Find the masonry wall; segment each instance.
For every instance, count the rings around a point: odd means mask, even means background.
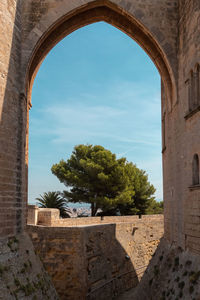
[[[177,25],[179,29],[179,34],[177,47],[178,51],[178,101],[171,114],[166,113],[165,118],[165,124],[166,148],[163,152],[164,194],[165,207],[164,211],[165,217],[165,235],[167,239],[176,243],[182,247],[196,253],[200,254],[199,239],[199,220],[200,208],[199,204],[200,194],[200,190],[198,186],[192,187],[192,164],[194,153],[200,155],[199,114],[199,108],[192,111],[189,108],[189,102],[194,101],[197,87],[191,82],[191,70],[196,77],[196,66],[200,61],[200,2],[197,0],[179,0],[179,21]],[[197,98],[200,98],[200,93]]]
[[[124,0],[123,1],[117,0],[110,0],[112,1],[102,0],[97,1],[91,0],[77,0],[73,1],[63,0],[58,1],[52,0],[45,0],[41,1],[35,0],[27,0],[23,2],[23,54],[23,61],[30,57],[34,47],[44,33],[54,24],[60,19],[71,12],[75,12],[81,7],[87,7],[87,5],[95,2],[113,4],[117,6],[135,18],[143,25],[146,27],[146,31],[149,31],[155,38],[161,46],[169,60],[174,73],[177,74],[177,46],[178,30],[177,26],[178,20],[178,0],[170,0],[172,1],[164,0],[160,1],[154,0],[130,0],[132,1]],[[108,20],[112,23],[112,19]]]
[[[162,117],[164,126],[165,144],[163,148],[163,161],[165,216],[165,235],[167,239],[193,251],[199,253],[199,242],[197,238],[199,234],[199,188],[188,188],[191,184],[191,176],[192,160],[194,153],[200,154],[199,127],[199,109],[193,113],[188,114],[188,84],[189,72],[194,71],[200,58],[199,23],[200,5],[198,0],[182,0],[164,1],[150,0],[136,1],[118,0],[106,1],[76,0],[72,1],[64,0],[57,1],[53,0],[45,0],[41,1],[35,0],[2,0],[0,6],[0,41],[0,140],[1,144],[0,151],[0,237],[7,236],[22,232],[24,228],[26,216],[27,185],[28,147],[28,124],[27,111],[30,107],[31,97],[31,86],[28,70],[36,47],[45,37],[48,31],[70,13],[75,16],[80,7],[86,8],[90,5],[95,6],[98,2],[114,10],[119,9],[121,18],[126,15],[128,21],[131,15],[137,24],[134,32],[135,36],[141,31],[138,41],[146,50],[161,72],[163,83],[173,85],[171,93],[167,93],[166,88],[162,89]],[[46,52],[37,52],[38,62],[42,61],[49,50],[62,38],[68,33],[66,28],[59,33],[55,31],[50,42],[43,45]],[[84,25],[91,21],[95,14],[95,9],[93,15],[85,15]],[[115,25],[112,15],[107,15],[105,21]],[[72,29],[76,29],[83,23],[73,24]],[[32,75],[36,73],[39,65],[35,65]],[[129,26],[126,33],[134,36]],[[170,77],[166,80],[166,69],[169,73]],[[160,51],[161,55],[157,56],[155,50]],[[142,36],[146,38],[140,40]],[[169,78],[172,82],[168,83]],[[149,43],[145,44],[147,39]]]
[[[200,102],[200,81],[197,87],[196,84],[192,84],[191,73],[193,71],[194,81],[198,75],[196,68],[197,64],[200,64],[200,1],[196,0],[185,0],[179,2],[180,8],[180,15],[179,30],[180,34],[179,39],[179,94],[180,96],[179,101],[181,120],[180,124],[181,129],[184,133],[184,137],[181,144],[185,146],[180,151],[180,155],[182,162],[180,165],[180,172],[182,178],[180,188],[182,192],[180,196],[180,204],[183,208],[183,213],[181,216],[181,221],[183,222],[182,229],[184,233],[185,247],[194,253],[200,254],[200,224],[199,220],[200,216],[200,185],[193,186],[193,182],[192,165],[194,154],[198,154],[200,157],[200,122],[199,124],[200,114],[199,110]],[[198,104],[195,109],[190,109],[189,104],[190,101],[194,102],[197,94]],[[191,90],[189,94],[189,89]]]
[[[114,25],[116,21],[112,20],[112,11],[119,10],[122,18],[126,15],[127,21],[131,15],[137,25],[133,33],[131,28],[125,26],[124,30],[135,38],[140,29],[142,33],[136,37],[156,64],[164,78],[168,71],[174,85],[172,91],[171,98],[166,99],[166,105],[168,112],[174,104],[177,76],[177,44],[178,32],[177,28],[178,18],[178,0],[168,1],[147,0],[139,1],[116,0],[106,1],[77,0],[73,1],[63,0],[58,1],[52,0],[45,0],[41,1],[35,0],[2,0],[0,6],[1,16],[0,29],[0,69],[1,73],[0,80],[0,118],[0,137],[1,141],[0,154],[0,186],[1,226],[0,236],[7,236],[22,232],[24,228],[26,217],[27,189],[28,145],[28,119],[27,112],[30,107],[31,93],[28,70],[37,44],[43,39],[49,29],[59,22],[62,18],[70,13],[74,14],[81,8],[99,3],[111,8],[111,14],[106,16],[106,21]],[[171,166],[165,168],[165,177],[164,182],[165,198],[169,197],[168,193],[175,182],[174,174],[178,167],[175,161],[177,153],[173,149],[171,154],[164,159],[165,166]],[[68,33],[65,28],[62,33],[56,32],[51,38],[51,44],[45,44],[46,53],[62,38]],[[169,227],[172,223],[175,215],[166,216],[166,230],[170,232]],[[170,149],[174,146],[171,138],[174,134],[172,130],[171,135],[166,138]],[[85,16],[85,24],[95,16],[95,9],[93,15]],[[44,53],[38,52],[38,57],[42,62],[44,58]],[[177,195],[182,193],[177,186]],[[163,55],[157,57],[157,51]],[[75,30],[79,26],[74,24]],[[168,85],[168,78],[164,82]],[[172,239],[171,233],[167,236]],[[81,25],[81,17],[79,20]]]
[[[14,300],[18,299],[22,300],[35,300],[39,299],[44,300],[48,299],[51,300],[59,300],[57,293],[53,285],[50,277],[44,268],[38,256],[36,256],[34,250],[32,242],[29,237],[27,233],[25,233],[6,239],[1,239],[0,242],[0,300]]]
[[[168,84],[172,84],[171,94],[164,87],[162,90],[162,111],[165,116],[165,142],[166,144],[163,153],[164,199],[166,204],[165,213],[165,226],[166,236],[168,240],[184,244],[183,223],[181,219],[183,215],[182,197],[183,191],[180,182],[182,176],[181,169],[182,160],[179,155],[180,145],[183,145],[182,136],[182,129],[179,125],[181,116],[179,115],[177,98],[178,98],[178,33],[179,12],[178,0],[169,1],[167,0],[159,1],[155,0],[131,1],[124,0],[100,1],[92,1],[88,0],[80,1],[68,1],[64,0],[58,1],[49,1],[26,0],[23,6],[23,27],[22,62],[21,69],[25,92],[28,93],[28,101],[31,102],[31,98],[32,78],[27,84],[26,72],[37,46],[43,41],[50,29],[56,28],[56,24],[63,20],[70,14],[75,15],[79,9],[99,3],[110,6],[115,5],[114,9],[118,8],[122,10],[122,15],[126,13],[134,18],[138,23],[138,27],[143,29],[141,36],[146,35],[146,38],[140,43],[138,38],[139,44],[144,48],[157,66],[163,77],[162,81]],[[44,58],[48,51],[62,38],[69,34],[67,24],[66,28],[53,32],[51,38],[44,43],[36,57],[39,61]],[[96,11],[93,16],[82,16],[81,20],[74,21],[72,28],[74,30],[85,24],[91,23],[91,19],[95,17]],[[156,54],[152,46],[152,42],[147,42],[149,36],[153,37],[162,53],[161,57]],[[138,29],[135,29],[132,35],[131,28],[126,27],[124,31],[137,40]],[[166,72],[162,72],[165,59],[172,83],[169,83],[169,78],[166,79]],[[110,14],[105,20],[112,25],[117,26]],[[30,72],[37,71],[37,63]],[[180,127],[180,130],[176,129]]]
[[[163,222],[163,215],[155,214],[157,215],[143,215],[115,216],[91,217],[61,218],[59,209],[47,208],[40,208],[34,205],[28,205],[28,212],[27,225],[37,225],[55,227],[64,227],[77,226],[90,225],[101,224],[124,223],[128,223],[136,221],[137,223],[138,221],[153,222],[154,219],[156,224],[162,220]]]
[[[40,256],[46,269],[51,276],[58,293],[62,299],[103,299],[111,299],[126,290],[137,285],[159,243],[160,239],[163,235],[163,216],[152,217],[148,216],[142,219],[133,219],[128,222],[122,222],[98,225],[82,225],[71,227],[45,227],[28,225],[28,231],[31,237],[36,251]],[[89,218],[80,218],[84,220]]]
[[[25,179],[25,161],[24,157],[25,145],[24,141],[26,121],[26,107],[23,95],[21,93],[21,87],[19,73],[20,69],[21,57],[21,7],[19,1],[15,0],[1,0],[0,3],[0,237],[9,236],[23,231],[25,222],[25,213],[26,201],[25,188],[26,184]]]

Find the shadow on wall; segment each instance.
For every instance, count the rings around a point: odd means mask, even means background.
[[[9,1],[4,1],[0,5],[0,10],[2,10],[2,22],[0,22],[0,28],[2,36],[4,42],[0,44],[0,57],[1,69],[0,84],[1,88],[0,93],[0,137],[1,141],[0,154],[0,207],[1,207],[0,218],[2,222],[0,228],[0,237],[6,237],[23,232],[26,214],[26,189],[25,184],[26,170],[24,157],[25,155],[25,146],[26,116],[27,112],[26,107],[26,99],[21,93],[20,65],[21,33],[21,20],[20,9],[21,1],[13,1],[13,5],[9,5]]]
[[[91,300],[97,300],[111,299],[127,290],[134,287],[138,284],[138,278],[135,270],[129,256],[124,249],[121,244],[116,237],[116,224],[111,224],[111,225],[104,227],[100,230],[98,227],[94,228],[88,227],[85,233],[85,257],[87,265],[87,271],[88,293],[86,299]]]
[[[176,243],[170,243],[164,238],[162,238],[158,247],[144,274],[140,283],[133,291],[126,293],[121,297],[120,297],[115,300],[133,300],[137,299],[144,300],[171,299],[195,300],[200,299],[200,283],[199,285],[200,277],[200,256],[191,254],[189,251],[185,251],[181,247],[177,247]]]
[[[56,289],[61,299],[67,299],[72,300],[76,299],[99,300],[111,299],[131,288],[135,287],[138,283],[138,277],[130,258],[116,237],[116,226],[127,226],[127,224],[107,224],[105,225],[75,227],[43,227],[28,225],[28,231],[32,239],[36,251],[40,256],[46,269],[51,276]],[[119,231],[125,228],[118,228]]]
[[[158,246],[143,275],[139,283],[134,290],[132,289],[126,292],[121,296],[115,298],[115,300],[134,300],[138,299],[143,300],[151,300],[164,299],[164,297],[170,289],[169,290],[170,280],[174,289],[173,280],[171,281],[172,276],[171,272],[169,273],[168,267],[169,263],[173,268],[172,264],[175,255],[174,251],[170,252],[171,250],[171,246],[164,237],[162,237]],[[163,295],[163,290],[165,292]]]

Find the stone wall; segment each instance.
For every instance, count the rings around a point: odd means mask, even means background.
[[[179,1],[180,9],[179,36],[179,93],[180,97],[178,114],[181,118],[179,116],[179,124],[177,129],[179,132],[184,132],[184,137],[180,140],[179,136],[180,145],[185,145],[179,149],[179,160],[177,160],[177,164],[179,164],[179,173],[176,174],[178,179],[179,188],[181,192],[178,196],[177,206],[175,208],[177,216],[175,216],[177,223],[181,224],[177,230],[182,232],[182,239],[184,240],[185,248],[196,254],[200,255],[200,224],[199,220],[200,216],[200,184],[194,185],[193,180],[193,158],[196,153],[200,158],[200,134],[199,136],[200,125],[199,121],[200,115],[200,68],[198,71],[197,67],[200,63],[200,1],[196,0],[186,0],[182,1]],[[190,107],[190,101],[195,102],[195,107]]]
[[[0,6],[0,42],[0,139],[1,143],[0,152],[0,193],[1,221],[0,237],[22,232],[26,222],[28,150],[28,111],[31,106],[31,91],[35,76],[42,61],[54,45],[71,32],[88,24],[99,21],[104,21],[116,26],[138,42],[141,47],[148,53],[160,72],[165,90],[167,112],[170,113],[176,102],[177,96],[177,70],[178,62],[177,55],[178,27],[178,0],[164,0],[160,1],[154,0],[122,0],[94,0],[41,0],[2,0]],[[171,169],[167,169],[164,189],[169,191],[168,178],[168,173],[172,173]],[[165,162],[166,166],[171,160],[175,164],[176,153],[173,158],[170,154]],[[171,217],[166,226],[173,221]]]
[[[133,300],[137,299],[146,300],[169,299],[196,300],[200,299],[200,257],[188,251],[183,251],[182,247],[178,247],[173,243],[169,243],[164,239],[162,239],[140,283],[135,289],[126,293],[121,297],[120,297],[115,300]]]
[[[0,238],[14,236],[24,231],[26,220],[28,151],[28,111],[31,105],[31,91],[35,76],[40,65],[45,56],[56,43],[72,31],[90,23],[103,20],[121,29],[138,42],[149,55],[161,74],[162,82],[163,161],[164,209],[165,237],[171,243],[176,244],[189,251],[200,255],[200,226],[199,222],[200,212],[200,186],[192,183],[192,163],[194,154],[200,155],[200,141],[199,128],[200,106],[190,110],[190,101],[197,101],[196,96],[199,92],[196,82],[200,60],[200,0],[101,0],[97,1],[89,0],[0,0],[0,209]],[[125,230],[128,223],[115,224],[69,228],[62,227],[48,228],[29,226],[33,240],[44,261],[45,265],[51,271],[56,286],[65,280],[70,284],[74,280],[90,298],[95,297],[95,289],[109,293],[105,287],[114,284],[110,288],[114,294],[118,292],[117,288],[126,285],[119,271],[121,267],[124,272],[130,272],[128,276],[138,272],[138,266],[131,262],[135,269],[133,273],[130,264],[121,266],[118,257],[112,257],[112,266],[117,266],[111,275],[108,271],[104,278],[95,278],[92,269],[97,270],[98,262],[97,255],[105,248],[108,252],[110,239],[115,250],[120,244],[121,257],[128,251],[128,245],[136,236],[139,229],[132,236],[129,227]],[[144,218],[140,220],[131,220],[131,224],[142,224],[142,236],[147,237],[147,241],[151,241],[151,225],[146,232],[147,224]],[[86,271],[80,283],[76,272],[70,277],[72,263],[78,271],[84,260],[86,268],[81,269]],[[66,264],[69,273],[57,271],[54,262],[56,258],[61,262]],[[146,254],[141,251],[144,243],[138,243],[134,250],[138,257]],[[91,255],[79,241],[86,241],[94,256],[94,261]],[[0,259],[5,262],[4,249],[8,250],[5,242],[2,247]],[[6,286],[4,282],[0,287],[2,296],[6,290]],[[100,263],[108,270],[109,259]],[[66,244],[66,237],[70,237],[67,246],[62,248],[62,243]],[[126,235],[124,247],[123,240],[117,241],[116,236],[121,239]],[[69,261],[78,254],[77,261]],[[20,264],[25,263],[25,255],[21,252],[24,257]],[[61,293],[67,293],[62,286]],[[91,273],[86,269],[89,264]],[[72,245],[76,241],[77,248]],[[156,284],[152,292],[157,289]],[[153,249],[153,240],[150,249]],[[79,293],[78,299],[82,299]],[[57,241],[55,235],[59,236]],[[106,234],[108,228],[109,235]],[[120,238],[120,229],[122,233]]]
[[[21,57],[21,7],[19,1],[15,0],[1,0],[0,3],[0,237],[5,237],[14,235],[23,231],[25,223],[26,194],[25,191],[26,184],[25,175],[26,170],[25,165],[25,141],[26,119],[26,104],[21,94],[21,86],[19,74]]]
[[[67,218],[60,218],[60,214],[58,209],[46,208],[40,208],[34,205],[28,205],[28,212],[27,225],[40,225],[44,226],[63,227],[77,226],[88,225],[100,224],[123,223],[128,223],[141,220],[139,219],[145,220],[145,222],[153,222],[154,219],[155,222],[163,220],[163,215],[143,215],[117,216],[89,217]]]
[[[147,267],[152,256],[156,249],[163,234],[163,216],[152,217],[148,215],[141,219],[137,218],[131,218],[127,221],[120,222],[121,216],[116,224],[113,222],[116,217],[109,224],[99,225],[88,225],[68,227],[49,227],[28,225],[28,231],[33,242],[36,251],[40,256],[46,269],[51,276],[57,291],[62,299],[93,299],[98,300],[111,299],[126,290],[136,286]],[[88,220],[89,218],[79,218]]]
[[[199,0],[109,0],[58,0],[2,0],[0,4],[0,130],[0,237],[12,236],[17,233],[23,232],[26,218],[27,189],[28,145],[28,111],[31,105],[31,91],[35,76],[42,61],[55,44],[74,30],[91,23],[99,21],[104,21],[116,26],[138,42],[138,43],[148,54],[157,67],[161,75],[162,83],[162,112],[164,144],[163,151],[163,178],[165,210],[165,237],[169,240],[200,255],[199,233],[199,219],[200,209],[199,204],[200,190],[199,185],[191,188],[192,178],[192,161],[195,153],[200,155],[199,115],[200,108],[199,104],[196,109],[188,110],[190,100],[197,100],[195,94],[199,93],[196,83],[198,66],[200,59],[200,42],[199,38],[200,8]]]
[[[200,236],[199,225],[200,208],[199,204],[200,194],[200,190],[199,186],[191,187],[192,183],[192,163],[194,154],[200,154],[199,116],[200,118],[199,106],[190,112],[189,107],[189,100],[195,101],[196,88],[192,81],[197,76],[196,67],[200,61],[200,4],[199,0],[179,0],[179,19],[178,26],[179,32],[177,48],[178,48],[178,103],[171,114],[162,112],[165,123],[166,148],[163,154],[164,192],[164,197],[165,207],[164,211],[165,217],[165,237],[170,241],[176,243],[185,249],[188,249],[194,253],[200,254],[200,239],[197,237]],[[193,79],[190,77],[193,71]],[[200,99],[199,93],[198,99]]]
[[[44,269],[40,260],[35,254],[32,243],[29,236],[28,237],[27,233],[23,234],[17,235],[11,238],[5,239],[0,239],[0,300],[15,300],[19,299],[28,300],[38,300],[42,299],[47,300],[57,300],[59,299],[56,291],[53,285],[50,277]]]
[[[27,219],[27,223],[29,224],[36,225],[38,224],[38,214],[39,208],[37,206],[33,205],[28,205]]]

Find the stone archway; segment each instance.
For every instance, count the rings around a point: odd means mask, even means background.
[[[159,43],[149,30],[136,19],[127,12],[124,11],[120,6],[108,1],[102,0],[104,1],[93,1],[86,5],[83,5],[59,18],[51,24],[39,38],[35,40],[35,45],[31,45],[30,55],[25,63],[26,73],[26,91],[30,102],[31,98],[31,93],[33,82],[41,63],[51,49],[62,39],[74,31],[86,25],[100,21],[104,21],[116,27],[128,35],[138,43],[146,52],[150,57],[156,66],[162,78],[168,104],[168,109],[171,110],[176,101],[176,85],[174,77],[174,71],[166,54]],[[29,41],[34,39],[34,31],[30,35],[27,41],[25,41],[25,49]]]
[[[22,240],[26,224],[27,201],[28,135],[28,109],[31,104],[31,90],[35,75],[42,61],[53,46],[66,35],[82,26],[95,22],[102,21],[108,22],[123,31],[138,42],[143,49],[147,52],[157,67],[162,77],[162,113],[163,135],[163,167],[165,212],[164,210],[165,237],[169,242],[188,250],[190,256],[194,253],[200,255],[200,230],[199,223],[200,211],[199,206],[200,186],[192,184],[192,160],[195,154],[200,155],[200,137],[199,132],[200,102],[195,99],[195,108],[190,106],[192,95],[198,95],[200,87],[199,74],[200,52],[199,32],[200,18],[200,4],[198,0],[164,0],[160,1],[154,0],[44,0],[2,0],[0,6],[0,105],[0,239],[10,237],[19,234]],[[191,79],[191,69],[196,76]],[[169,249],[169,243],[166,244]]]
[[[23,47],[26,51],[22,61],[22,66],[23,92],[27,101],[28,108],[31,107],[31,93],[34,79],[41,64],[50,50],[62,39],[72,32],[86,25],[100,21],[104,21],[116,27],[128,35],[138,43],[146,52],[150,57],[156,66],[162,78],[162,98],[163,128],[166,128],[166,115],[171,113],[177,101],[177,90],[175,77],[176,71],[175,64],[172,64],[173,58],[168,54],[170,53],[166,46],[167,41],[163,34],[158,30],[153,33],[139,20],[128,12],[120,5],[107,0],[97,1],[90,1],[80,6],[78,0],[74,2],[77,7],[69,11],[65,2],[65,6],[58,7],[58,12],[54,13],[53,9],[41,16],[39,21],[35,23],[33,27],[23,42]],[[164,129],[163,134],[163,152],[165,151],[167,138]],[[28,166],[28,135],[27,133],[26,163]],[[168,189],[166,182],[164,177],[164,185],[164,189]],[[28,127],[26,131],[28,132]]]
[[[85,25],[100,21],[105,21],[116,27],[124,32],[136,41],[147,53],[156,65],[161,76],[163,85],[162,94],[163,111],[170,113],[177,102],[176,81],[177,66],[175,52],[176,54],[176,46],[171,25],[172,21],[172,14],[174,18],[173,22],[176,22],[177,6],[173,5],[174,9],[171,16],[167,9],[167,3],[159,4],[146,0],[146,4],[142,6],[135,2],[131,4],[126,1],[118,1],[99,0],[93,1],[85,0],[65,1],[67,0],[53,1],[46,1],[29,0],[25,1],[18,1],[10,16],[12,22],[10,22],[9,42],[7,51],[10,52],[10,57],[4,67],[4,71],[8,76],[2,85],[4,93],[2,104],[2,124],[10,121],[7,108],[13,100],[10,99],[17,99],[12,117],[12,124],[16,124],[9,140],[13,142],[13,152],[16,154],[12,156],[13,165],[17,166],[17,176],[9,164],[9,160],[6,158],[7,170],[9,167],[11,174],[5,181],[7,185],[11,179],[13,182],[13,199],[8,206],[12,206],[12,221],[16,220],[13,225],[9,224],[9,229],[5,228],[5,232],[9,231],[11,233],[16,230],[22,232],[26,222],[26,209],[28,169],[28,110],[31,105],[31,92],[34,79],[38,69],[41,63],[49,51],[63,38],[75,30]],[[163,20],[162,9],[166,10],[165,21],[161,27],[160,24]],[[7,149],[11,149],[10,142],[4,139]],[[15,90],[13,90],[13,79],[15,82]],[[11,215],[7,207],[7,214]],[[13,127],[8,123],[7,127]],[[13,58],[16,63],[13,65]],[[166,23],[169,27],[166,29]]]
[[[145,0],[141,2],[133,0],[76,0],[72,1],[66,0],[53,1],[47,0],[40,1],[36,0],[13,0],[11,6],[1,2],[0,9],[6,13],[0,27],[7,42],[1,45],[0,49],[1,71],[0,83],[1,87],[1,106],[0,106],[2,146],[0,150],[2,178],[0,182],[0,189],[2,193],[0,204],[4,209],[1,217],[10,221],[2,224],[1,236],[6,236],[15,232],[21,233],[24,229],[26,214],[27,182],[26,178],[28,162],[27,132],[27,108],[30,104],[31,96],[31,89],[36,72],[49,50],[66,35],[82,26],[102,20],[109,23],[123,31],[138,42],[143,49],[147,52],[157,67],[162,77],[162,116],[164,132],[163,156],[164,190],[165,212],[165,236],[171,241],[184,245],[185,241],[184,216],[185,212],[184,205],[187,200],[192,195],[188,189],[190,179],[184,172],[184,168],[191,159],[193,149],[190,147],[193,135],[188,134],[194,130],[185,124],[185,113],[187,109],[187,98],[185,82],[187,82],[189,72],[198,62],[198,46],[194,36],[192,45],[188,42],[191,30],[195,32],[199,19],[199,7],[196,0],[181,2],[177,0],[170,1],[166,0],[160,1]],[[192,11],[195,15],[195,21],[185,28],[185,15],[191,16]],[[195,141],[195,153],[198,153],[199,141]],[[191,141],[184,148],[186,136]],[[189,46],[184,48],[183,41]],[[187,127],[187,133],[183,132]],[[187,12],[187,7],[191,8]]]

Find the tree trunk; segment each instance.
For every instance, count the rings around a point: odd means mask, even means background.
[[[91,203],[91,216],[94,217],[96,215],[98,208],[96,204],[95,203]]]
[[[91,203],[91,215],[93,218],[94,214],[94,203]]]

